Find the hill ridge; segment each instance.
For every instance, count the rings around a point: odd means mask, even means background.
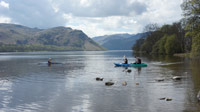
[[[93,38],[91,38],[102,46],[106,48],[106,49],[113,50],[131,50],[133,45],[135,44],[136,40],[140,39],[138,38],[146,37],[148,35],[148,31],[147,33],[143,33],[131,34],[126,33],[118,34],[114,34],[110,35],[98,36]]]
[[[83,31],[79,30],[73,29],[69,27],[60,26],[46,29],[30,28],[22,25],[14,24],[9,24],[1,23],[0,26],[0,42],[1,46],[0,47],[0,51],[4,51],[6,49],[2,50],[2,45],[6,46],[8,48],[10,48],[10,46],[14,46],[17,48],[10,51],[22,51],[24,50],[19,50],[24,46],[27,51],[31,48],[27,48],[27,45],[31,46],[32,45],[33,47],[37,46],[37,51],[38,50],[40,51],[39,47],[43,48],[41,50],[50,50],[49,46],[50,47],[53,46],[56,48],[55,51],[58,50],[105,50],[105,48],[104,48],[95,42],[86,35]],[[45,49],[45,47],[49,47],[48,48],[49,49]],[[15,46],[20,46],[19,48]]]

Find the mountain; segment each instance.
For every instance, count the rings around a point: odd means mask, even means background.
[[[118,34],[110,35],[100,36],[92,38],[92,39],[98,43],[102,46],[110,50],[131,50],[133,45],[135,44],[136,40],[140,39],[139,38],[145,37],[149,34],[147,33],[140,33],[136,34]]]
[[[48,29],[46,29],[30,28],[25,26],[12,24],[0,24],[0,51],[21,51],[25,50],[26,51],[44,51],[48,50],[57,51],[76,50],[105,50],[105,49],[88,37],[85,33],[80,30],[74,30],[68,27],[56,27]]]

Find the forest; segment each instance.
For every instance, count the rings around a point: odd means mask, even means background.
[[[149,35],[145,37],[141,38],[137,40],[135,46],[134,44],[132,48],[134,52],[147,53],[165,55],[173,55],[179,53],[189,53],[189,56],[194,57],[199,57],[200,55],[200,0],[184,0],[182,4],[181,3],[181,8],[183,11],[184,18],[183,18],[179,21],[172,24],[166,24],[160,27],[155,23],[146,25],[144,29],[144,32],[149,32]]]

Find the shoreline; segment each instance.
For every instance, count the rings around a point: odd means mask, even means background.
[[[189,57],[190,59],[190,53],[176,53],[172,56],[181,57]]]

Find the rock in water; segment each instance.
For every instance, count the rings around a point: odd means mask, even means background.
[[[107,86],[111,86],[114,85],[114,82],[105,82],[106,87]]]
[[[166,98],[164,96],[163,98],[159,98],[159,100],[165,100]]]
[[[155,81],[159,82],[164,81],[164,79],[155,79]]]
[[[172,101],[172,99],[170,98],[166,98],[166,101]]]
[[[104,78],[98,77],[95,79],[98,81],[103,81]]]
[[[174,80],[181,80],[181,77],[179,76],[175,76],[171,78]]]
[[[126,86],[127,84],[127,82],[125,81],[121,83],[123,84],[121,85]]]
[[[200,90],[197,95],[197,98],[199,102],[200,100]]]
[[[133,71],[131,69],[127,69],[127,70],[124,71],[127,72],[129,73]]]

